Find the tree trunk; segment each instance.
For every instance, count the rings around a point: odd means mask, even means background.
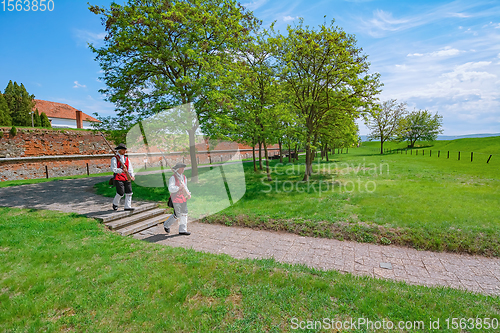
[[[291,162],[291,143],[289,140],[288,145],[288,158],[290,164]]]
[[[329,161],[328,150],[328,146],[326,143],[325,148],[326,161],[328,162]]]
[[[280,138],[279,140],[279,149],[280,159],[280,163],[283,163],[282,150],[282,142]]]
[[[311,174],[312,174],[311,170],[312,166],[312,157],[311,150],[309,144],[307,144],[306,149],[306,159],[305,172],[304,177],[302,181],[308,181]]]
[[[190,129],[189,131],[188,129],[189,139],[190,149],[191,169],[191,182],[194,183],[198,183],[198,165],[196,156],[195,143],[195,133],[196,129]]]
[[[381,152],[379,153],[383,154],[383,146],[384,142],[381,138]]]
[[[297,162],[298,160],[298,148],[297,150],[298,143],[295,144],[294,156],[295,156],[294,158]]]
[[[257,172],[256,159],[255,148],[255,144],[252,148],[253,156],[253,162],[254,168],[254,172]]]
[[[259,139],[259,167],[261,171],[263,170],[262,159],[262,143]]]
[[[268,181],[272,181],[271,175],[270,174],[269,159],[267,145],[265,139],[263,142],[265,154],[266,165],[267,179]]]

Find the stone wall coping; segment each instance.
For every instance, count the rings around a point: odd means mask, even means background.
[[[74,159],[97,158],[102,158],[106,157],[110,158],[114,156],[113,154],[96,154],[94,155],[56,155],[36,156],[26,157],[4,158],[0,158],[0,162],[25,161],[50,160],[51,159]],[[214,154],[223,153],[227,153],[241,151],[252,151],[252,149],[240,149],[238,150],[223,150],[201,151],[197,151],[197,154],[205,154],[209,153]],[[127,156],[140,157],[145,155],[147,153],[128,153]],[[160,156],[163,155],[159,152],[148,153],[149,156]],[[171,153],[167,153],[164,155],[180,155],[185,152],[172,152]],[[279,150],[279,148],[268,148],[268,150]]]

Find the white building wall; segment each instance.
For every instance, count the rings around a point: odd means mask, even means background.
[[[48,117],[51,122],[52,127],[55,128],[71,128],[75,129],[77,128],[76,119],[75,120],[69,119],[56,118]],[[82,123],[83,129],[92,129],[92,122],[87,121],[83,121]]]

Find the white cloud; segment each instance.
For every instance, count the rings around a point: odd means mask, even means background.
[[[79,44],[83,44],[90,43],[94,44],[98,46],[103,44],[104,38],[107,34],[103,32],[101,33],[96,33],[89,31],[85,30],[75,29],[74,32],[74,36],[77,40]]]
[[[283,21],[292,21],[296,19],[298,19],[298,15],[297,17],[293,17],[288,15],[289,16],[284,16],[283,19]]]
[[[409,57],[422,57],[426,56],[435,57],[448,57],[457,55],[466,51],[461,51],[455,48],[453,48],[449,46],[442,48],[441,50],[428,53],[411,53],[406,56]]]
[[[256,1],[242,4],[242,6],[249,10],[254,11],[264,5],[268,0],[258,0]]]
[[[86,88],[86,85],[81,85],[83,84],[78,83],[78,81],[74,81],[75,86],[72,87],[75,88]]]
[[[485,4],[481,2],[472,2],[454,1],[449,3],[439,6],[425,12],[418,13],[399,18],[393,17],[393,13],[379,9],[375,10],[371,19],[360,19],[361,23],[361,31],[377,38],[383,37],[388,33],[402,31],[434,22],[449,18],[456,19],[467,19],[475,17],[481,17],[493,15],[492,9],[480,9],[472,13],[463,13],[467,10],[471,11]],[[499,8],[494,8],[497,12]]]
[[[450,13],[449,16],[451,17],[466,18],[472,17],[472,15],[461,13]]]
[[[444,49],[430,53],[430,56],[435,57],[442,57],[453,56],[458,54],[462,52],[457,49],[456,49],[449,47],[445,47]]]

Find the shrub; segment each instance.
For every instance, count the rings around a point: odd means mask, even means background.
[[[14,125],[10,130],[11,137],[12,136],[16,136],[17,134],[17,129]]]

